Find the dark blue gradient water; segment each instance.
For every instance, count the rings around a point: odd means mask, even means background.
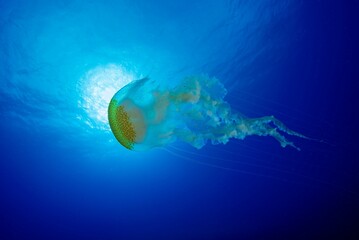
[[[0,222],[0,239],[359,239],[359,168],[358,131],[359,54],[358,1],[280,1],[276,0],[242,1],[170,1],[158,0],[82,1],[0,0]],[[226,99],[232,108],[249,117],[274,115],[292,129],[308,136],[326,141],[322,142],[291,138],[302,150],[281,147],[274,139],[263,137],[249,137],[242,141],[234,140],[225,145],[207,145],[199,151],[181,142],[145,152],[131,152],[121,146],[109,130],[106,113],[108,101],[116,91],[130,81],[147,76],[165,84],[175,82],[189,75],[202,73],[219,78],[229,91]]]

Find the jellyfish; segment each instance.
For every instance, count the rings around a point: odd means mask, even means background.
[[[210,142],[214,144],[225,144],[231,139],[242,139],[252,135],[274,137],[282,147],[291,147],[300,150],[293,142],[289,141],[285,135],[289,135],[301,138],[308,139],[307,137],[290,129],[273,116],[267,116],[256,118],[249,118],[231,108],[228,102],[224,101],[227,91],[224,86],[217,78],[204,75],[186,77],[174,87],[163,88],[147,77],[132,82],[120,89],[111,99],[108,109],[108,116],[110,127],[116,139],[127,149],[138,151],[142,151],[157,147],[162,147],[179,140],[187,143],[198,149]]]

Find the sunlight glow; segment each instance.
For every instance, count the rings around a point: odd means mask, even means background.
[[[83,78],[81,82],[82,93],[82,99],[79,103],[79,107],[83,108],[87,113],[91,121],[84,121],[92,128],[96,128],[104,130],[111,130],[108,124],[108,120],[107,113],[108,105],[113,95],[120,89],[135,79],[135,76],[125,71],[125,70],[122,66],[113,64],[109,64],[109,65],[97,67],[87,72]]]

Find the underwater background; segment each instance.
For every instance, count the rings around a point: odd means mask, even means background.
[[[177,1],[151,0],[54,1],[36,0],[0,0],[0,231],[0,239],[322,239],[359,239],[359,107],[358,103],[359,83],[359,2],[355,0],[339,1],[260,0],[256,1],[213,0]],[[162,84],[170,84],[192,74],[206,74],[218,78],[228,90],[225,100],[237,111],[249,117],[275,116],[293,130],[324,142],[291,138],[301,150],[283,148],[271,137],[248,137],[243,140],[232,140],[225,145],[207,145],[199,150],[180,142],[143,152],[129,151],[118,143],[109,129],[107,118],[107,106],[113,94],[129,82],[146,76]]]

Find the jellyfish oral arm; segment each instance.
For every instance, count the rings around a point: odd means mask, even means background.
[[[299,147],[295,146],[293,142],[287,140],[283,133],[301,138],[305,139],[309,139],[309,138],[288,128],[280,121],[273,116],[267,116],[263,117],[250,119],[242,119],[240,124],[236,125],[238,126],[239,133],[237,137],[242,139],[247,136],[253,135],[262,136],[270,136],[274,138],[279,142],[282,147],[290,146],[300,151]]]

